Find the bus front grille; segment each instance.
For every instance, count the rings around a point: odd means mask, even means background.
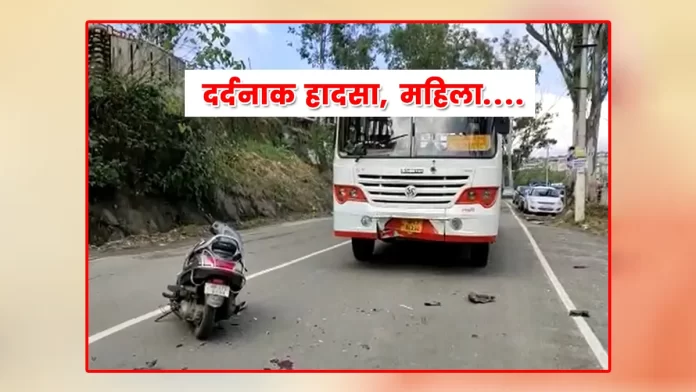
[[[360,174],[357,181],[363,188],[372,202],[388,204],[415,204],[436,206],[450,204],[456,195],[469,181],[469,176],[465,175],[453,176],[407,175],[384,175]],[[410,185],[415,187],[415,195],[407,195],[407,189]]]

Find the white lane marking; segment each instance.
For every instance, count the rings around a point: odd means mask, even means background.
[[[547,261],[540,248],[527,227],[517,215],[509,203],[505,201],[506,205],[526,235],[531,245],[549,280],[565,307],[567,312],[577,309]],[[601,343],[584,318],[580,317],[571,317],[586,341],[601,367],[606,370],[608,369],[608,356],[607,352]]]
[[[134,325],[160,315],[170,309],[168,305],[143,315],[134,318],[98,333],[95,334],[89,337],[88,342],[91,346],[91,344]],[[292,260],[275,266],[255,273],[248,276],[246,280],[249,280],[263,275],[295,264],[320,254],[328,252],[350,243],[352,241],[345,241],[340,243]]]

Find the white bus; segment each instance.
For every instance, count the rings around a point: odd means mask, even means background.
[[[429,117],[394,117],[346,117],[337,119],[335,154],[333,166],[334,200],[333,209],[334,235],[351,238],[354,257],[362,262],[368,260],[373,256],[376,240],[389,241],[398,239],[460,243],[469,245],[471,262],[479,267],[487,266],[490,244],[495,242],[498,232],[501,204],[503,136],[509,132],[509,119],[496,117]]]

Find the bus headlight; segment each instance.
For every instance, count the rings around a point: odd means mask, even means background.
[[[457,218],[453,218],[450,222],[451,226],[454,230],[460,230],[462,227],[462,223],[461,219]]]
[[[372,219],[371,218],[367,216],[363,216],[361,219],[361,223],[364,227],[368,227],[371,225],[372,221]]]

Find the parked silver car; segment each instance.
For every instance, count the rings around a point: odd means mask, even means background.
[[[523,204],[524,197],[526,193],[530,188],[529,186],[519,186],[515,189],[515,193],[512,201],[513,205],[519,209],[521,209]]]

